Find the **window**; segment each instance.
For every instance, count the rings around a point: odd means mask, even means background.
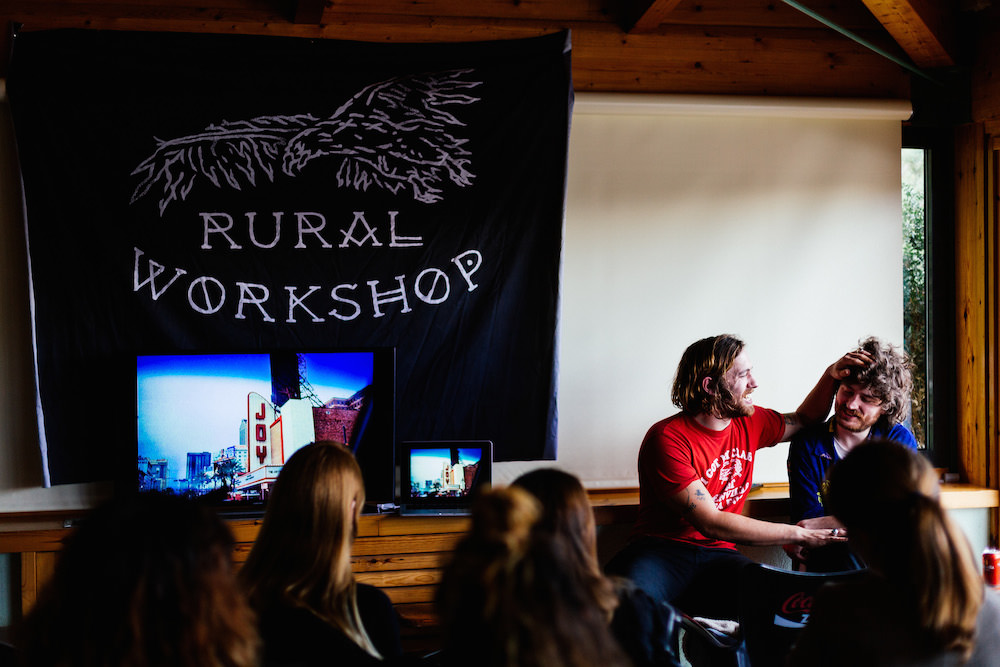
[[[918,443],[926,448],[927,441],[927,377],[926,260],[925,169],[925,150],[919,149],[903,148],[902,153],[901,185],[902,191],[902,208],[904,349],[910,357],[914,367],[911,401],[911,426]]]
[[[904,346],[914,363],[914,385],[911,421],[918,442],[936,466],[957,470],[958,452],[954,445],[957,430],[955,415],[955,250],[954,227],[954,135],[949,128],[904,126],[903,131],[902,172],[904,304]]]

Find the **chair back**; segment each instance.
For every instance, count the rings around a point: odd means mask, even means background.
[[[741,572],[738,609],[740,628],[751,667],[768,667],[784,664],[785,656],[808,620],[815,592],[821,585],[861,574],[865,570],[854,570],[830,573],[816,573],[785,570],[754,562]]]

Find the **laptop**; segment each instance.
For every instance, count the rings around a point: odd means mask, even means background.
[[[469,440],[465,441],[405,441],[401,443],[400,514],[415,516],[464,516],[470,514],[472,499],[478,490],[488,487],[492,481],[493,443],[488,440]]]

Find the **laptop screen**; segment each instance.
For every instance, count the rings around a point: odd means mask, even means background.
[[[491,483],[492,467],[492,443],[488,441],[432,441],[416,442],[402,442],[401,463],[401,494],[400,511],[404,514],[468,514],[473,494]]]

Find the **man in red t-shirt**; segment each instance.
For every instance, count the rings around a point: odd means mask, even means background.
[[[750,561],[736,550],[735,544],[820,546],[847,539],[837,531],[757,520],[741,515],[751,485],[753,464],[757,450],[789,439],[804,425],[822,420],[829,412],[837,382],[856,366],[864,366],[870,361],[864,352],[850,352],[830,366],[796,412],[784,415],[770,409],[754,407],[751,396],[757,385],[742,341],[728,334],[699,340],[684,351],[673,385],[672,401],[682,411],[653,425],[645,436],[638,457],[640,498],[639,513],[629,545],[609,563],[608,571],[628,577],[653,597],[676,605],[688,613],[719,618],[735,618],[736,588],[739,569]]]

